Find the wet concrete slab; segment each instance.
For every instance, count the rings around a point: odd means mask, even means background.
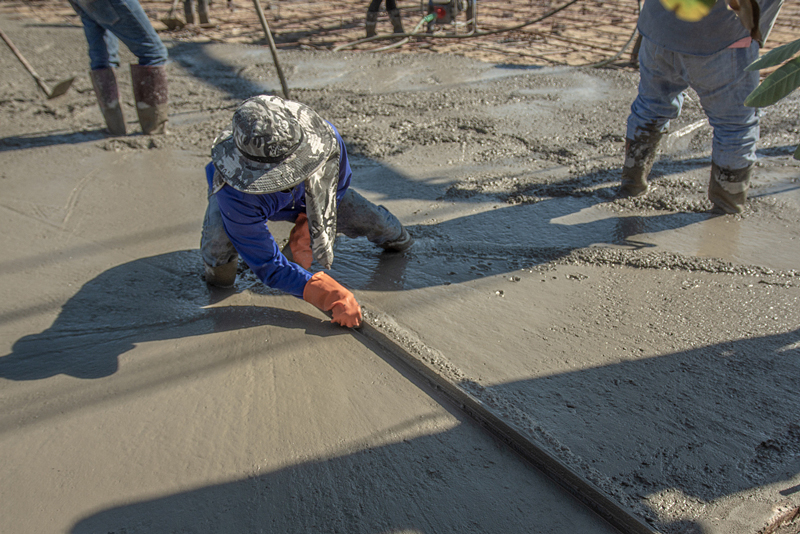
[[[406,254],[387,254],[361,240],[338,239],[333,275],[354,290],[361,303],[388,316],[401,333],[437,355],[447,375],[619,502],[668,533],[750,534],[769,527],[800,505],[798,403],[797,163],[789,158],[796,100],[763,118],[763,160],[745,216],[712,217],[705,204],[710,132],[691,97],[654,170],[652,193],[635,203],[615,200],[625,116],[636,90],[635,72],[513,69],[435,54],[391,56],[284,51],[294,96],[316,107],[341,130],[353,155],[355,189],[398,215],[418,240]],[[153,531],[159,524],[225,531],[486,531],[604,532],[608,527],[580,511],[451,407],[301,301],[266,290],[244,270],[233,293],[210,293],[202,281],[197,249],[206,191],[202,172],[210,144],[240,99],[278,86],[266,48],[171,42],[172,136],[149,139],[138,134],[126,69],[118,70],[131,136],[107,140],[88,79],[79,77],[60,103],[40,102],[29,77],[11,70],[0,89],[0,179],[4,187],[0,210],[5,256],[0,263],[0,407],[0,443],[4,456],[1,520],[22,531]],[[54,33],[73,43],[58,60],[76,72],[85,70],[83,36],[73,28],[17,26],[14,37],[24,44]],[[46,53],[32,59],[52,67]]]

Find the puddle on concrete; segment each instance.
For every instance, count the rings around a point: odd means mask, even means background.
[[[437,206],[438,214],[448,213],[447,217],[407,224],[417,242],[407,254],[386,254],[363,239],[355,240],[342,237],[337,241],[334,271],[341,281],[354,289],[372,291],[393,291],[447,285],[510,272],[539,265],[568,254],[573,250],[595,246],[623,247],[654,253],[670,253],[703,258],[715,258],[741,265],[750,265],[785,271],[798,269],[800,262],[800,229],[778,216],[719,216],[708,213],[651,211],[637,213],[613,211],[608,205],[590,197],[565,197],[549,199],[535,204],[512,206],[494,203],[454,203],[449,207]],[[796,199],[800,192],[794,178],[773,177],[768,187],[761,188],[758,194],[771,202],[791,206],[800,206]]]
[[[574,227],[595,228],[595,233],[585,236],[584,242],[596,239],[593,244],[612,244],[651,249],[655,252],[671,252],[685,255],[721,259],[744,265],[755,265],[782,270],[800,269],[800,230],[789,221],[776,218],[721,216],[699,213],[669,213],[638,215],[622,215],[610,212],[601,205],[588,207],[580,211],[555,219],[555,223]],[[796,177],[771,177],[768,184],[758,189],[753,197],[765,199],[796,208],[800,207],[800,190]]]

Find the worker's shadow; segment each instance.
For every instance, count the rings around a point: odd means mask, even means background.
[[[199,254],[197,250],[169,253],[137,260],[109,269],[87,283],[64,304],[57,318],[47,330],[24,337],[15,342],[11,353],[0,357],[0,377],[12,380],[37,380],[60,374],[89,379],[105,377],[117,372],[119,356],[142,342],[183,338],[211,333],[270,325],[291,329],[304,329],[308,334],[320,336],[335,335],[338,330],[319,318],[299,312],[268,306],[227,306],[218,302],[229,294],[221,290],[211,290],[202,279]]]

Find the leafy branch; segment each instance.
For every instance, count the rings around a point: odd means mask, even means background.
[[[784,64],[764,79],[760,84],[745,100],[744,105],[754,107],[765,107],[774,104],[792,92],[800,86],[800,57],[794,57],[800,50],[800,39],[773,49],[745,68],[750,71],[771,67],[782,63]],[[800,145],[794,153],[794,158],[800,160]]]

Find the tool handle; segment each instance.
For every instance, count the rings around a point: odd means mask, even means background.
[[[290,99],[288,86],[278,58],[276,46],[270,29],[265,17],[261,4],[259,0],[253,0],[256,11],[264,32],[267,38],[274,62],[281,84],[285,99]]]
[[[36,81],[40,88],[44,91],[46,95],[50,96],[50,89],[27,61],[21,53],[3,31],[0,28],[0,36],[5,42],[14,54]]]
[[[170,18],[170,19],[174,17],[174,14],[180,1],[181,0],[174,0],[172,5],[168,14],[168,18]]]

